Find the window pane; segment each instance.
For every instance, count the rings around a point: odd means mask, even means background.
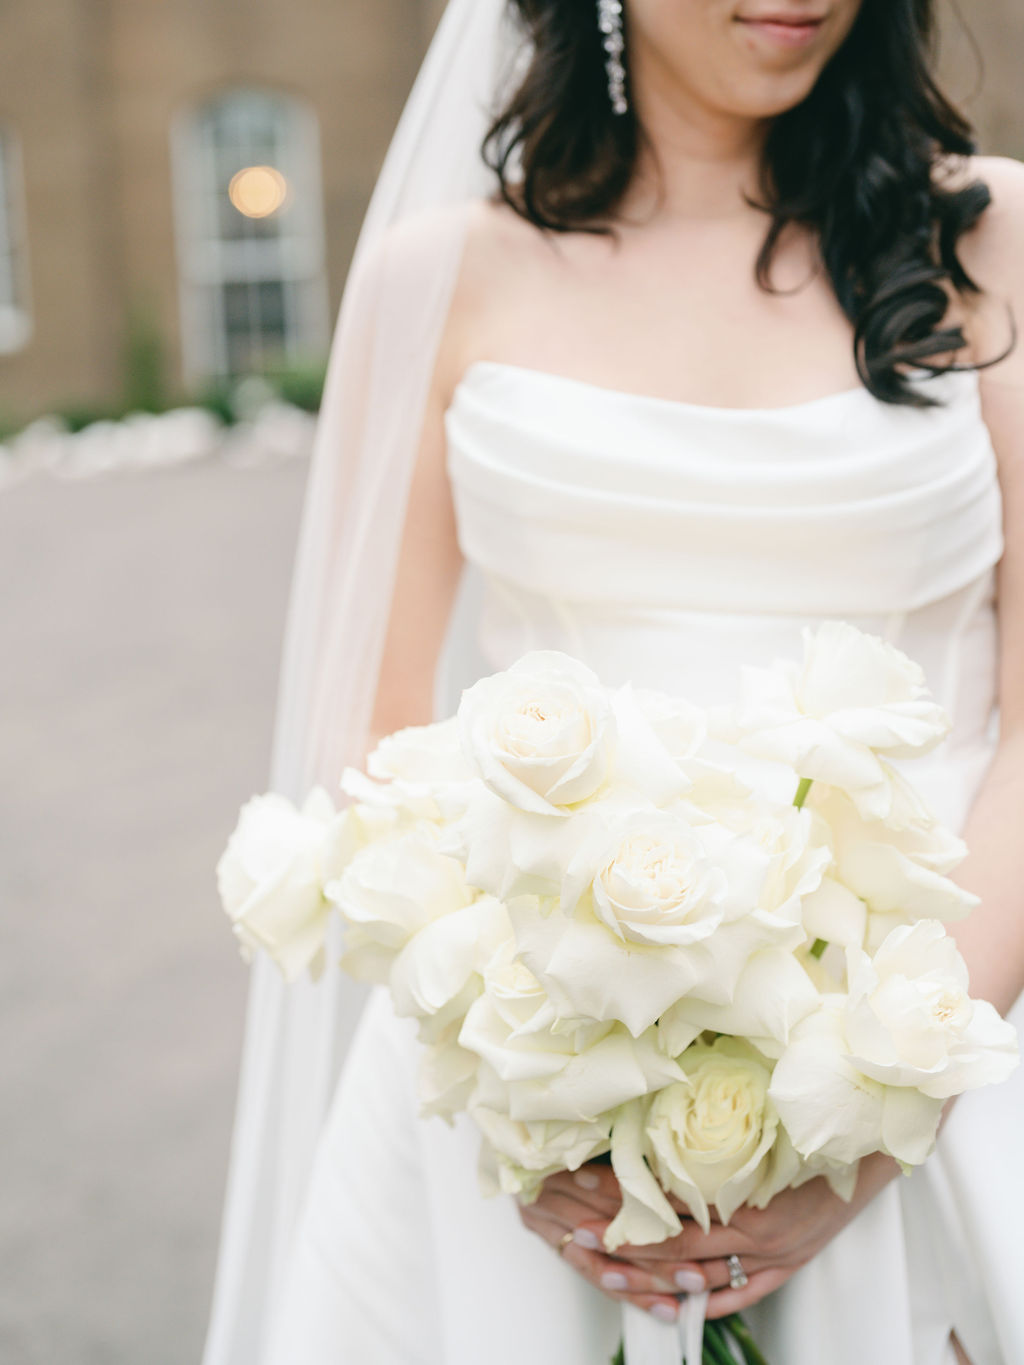
[[[30,322],[26,309],[25,259],[23,254],[20,191],[20,169],[17,140],[8,130],[0,132],[0,353],[22,348],[31,332]]]
[[[194,292],[214,297],[216,304],[192,309],[192,316],[215,316],[216,335],[194,340],[194,354],[203,357],[203,368],[237,373],[281,363],[283,355],[327,349],[328,333],[316,124],[302,103],[269,91],[241,90],[228,93],[195,112],[181,147],[189,168],[179,183],[191,199],[183,219],[190,233],[181,255]],[[300,280],[310,292],[311,307],[298,309],[292,297]],[[232,202],[231,182],[239,172],[260,167],[270,168],[270,174],[255,173],[236,184]]]

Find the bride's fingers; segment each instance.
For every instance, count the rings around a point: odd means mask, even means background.
[[[604,1174],[610,1168],[604,1167],[585,1166],[575,1173],[563,1172],[548,1178],[543,1187],[544,1192],[556,1193],[575,1200],[610,1220],[620,1209],[622,1197],[618,1184],[613,1177],[610,1182]]]
[[[556,1219],[547,1217],[533,1209],[522,1210],[522,1218],[527,1227],[542,1237],[571,1266],[608,1296],[618,1299],[627,1299],[648,1311],[657,1303],[663,1302],[675,1312],[677,1289],[656,1274],[611,1257],[603,1252],[591,1249],[574,1240],[566,1240],[572,1230]]]
[[[673,1264],[673,1278],[678,1277],[675,1282],[691,1292],[695,1292],[697,1278],[703,1281],[703,1287],[715,1292],[730,1288],[730,1276],[728,1262],[723,1259],[711,1259],[681,1264]],[[776,1265],[763,1259],[750,1255],[744,1255],[740,1261],[748,1280],[768,1269],[778,1269]]]
[[[645,1263],[654,1261],[695,1262],[726,1258],[731,1254],[756,1255],[756,1250],[750,1238],[738,1229],[713,1223],[706,1234],[696,1223],[687,1223],[680,1234],[661,1243],[621,1248],[619,1254],[637,1263]]]
[[[575,1228],[584,1223],[601,1230],[594,1235],[600,1241],[604,1230],[617,1210],[613,1210],[606,1215],[580,1200],[580,1191],[564,1192],[560,1188],[546,1186],[536,1201],[531,1205],[526,1206],[545,1216],[557,1218],[568,1227]]]
[[[735,1290],[727,1288],[712,1293],[709,1299],[706,1317],[710,1320],[726,1317],[752,1307],[762,1299],[782,1286],[794,1272],[794,1268],[774,1267],[755,1272],[748,1277],[748,1284],[742,1289]]]

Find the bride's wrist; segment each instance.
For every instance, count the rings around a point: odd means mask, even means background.
[[[857,1184],[854,1195],[853,1204],[858,1211],[867,1205],[894,1179],[903,1173],[896,1159],[881,1153],[876,1153],[861,1160]]]

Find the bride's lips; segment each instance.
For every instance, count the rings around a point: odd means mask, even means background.
[[[770,45],[790,49],[797,49],[813,42],[824,23],[824,16],[798,15],[778,11],[746,16],[737,16],[737,22],[742,24],[749,31]]]

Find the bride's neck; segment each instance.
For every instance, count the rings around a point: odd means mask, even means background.
[[[654,84],[646,86],[637,104],[637,116],[644,131],[636,176],[625,203],[626,217],[638,215],[647,219],[734,219],[751,215],[745,196],[759,198],[761,162],[768,122],[712,110],[676,87],[660,88]]]

